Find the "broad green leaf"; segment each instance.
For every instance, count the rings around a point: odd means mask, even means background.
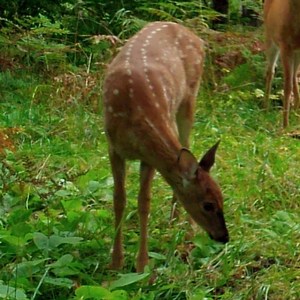
[[[101,184],[97,181],[90,181],[88,184],[88,192],[93,193],[95,192],[101,188]]]
[[[35,232],[33,236],[33,240],[38,249],[43,250],[49,250],[49,238],[45,235],[43,233]]]
[[[49,265],[52,267],[61,267],[65,266],[69,264],[73,261],[73,256],[69,254],[66,254],[61,257],[55,262]]]
[[[214,289],[200,289],[198,290],[191,296],[190,300],[209,300],[213,299],[213,298],[209,296],[211,292]]]
[[[53,236],[50,236],[50,246],[52,249],[57,247],[62,244],[70,244],[74,245],[79,243],[82,239],[81,237],[63,237],[55,235],[51,235]]]
[[[150,276],[150,273],[140,273],[142,274],[134,273],[130,273],[126,274],[120,274],[120,278],[112,283],[110,287],[112,288],[110,289],[115,289],[121,287],[123,287],[142,280]]]
[[[61,202],[64,208],[67,212],[72,211],[81,211],[82,209],[82,205],[83,207],[82,201],[78,199],[74,199],[76,200],[62,200]]]
[[[111,212],[107,210],[104,209],[100,209],[96,211],[96,216],[100,218],[101,219],[109,219],[111,216]]]
[[[0,299],[7,299],[22,300],[26,300],[28,299],[25,293],[22,289],[17,288],[1,284],[0,285]]]
[[[67,218],[69,222],[79,222],[81,220],[83,213],[84,212],[72,211],[67,211]]]
[[[19,222],[11,227],[11,231],[13,235],[20,237],[24,237],[24,236],[32,231],[32,226],[29,225],[25,223],[21,222]]]
[[[64,198],[62,197],[67,197],[73,194],[73,192],[69,190],[62,189],[58,191],[54,194],[57,196],[60,197]]]
[[[129,299],[128,296],[127,292],[123,290],[117,290],[112,292],[112,298],[110,299],[115,300],[127,300]]]
[[[82,286],[77,289],[76,289],[75,293],[77,297],[77,299],[85,300],[86,299],[109,300],[113,299],[112,297],[112,293],[108,290],[102,287],[98,286]]]
[[[5,241],[9,244],[15,247],[21,247],[25,245],[27,241],[27,240],[22,237],[10,235],[3,235],[2,234],[1,239]]]
[[[62,244],[70,244],[74,245],[79,243],[82,239],[83,238],[77,237],[63,237],[55,235],[51,235],[49,238],[45,235],[43,233],[35,232],[34,235],[33,240],[37,247],[41,250],[51,250],[55,248],[56,248]]]
[[[64,277],[77,275],[81,272],[76,269],[77,268],[72,268],[67,266],[63,266],[65,267],[54,268],[50,270],[58,277]]]
[[[154,252],[149,252],[149,257],[153,258],[157,260],[166,260],[166,256],[165,255]]]
[[[71,279],[65,278],[56,278],[46,277],[44,280],[44,282],[52,285],[57,286],[63,287],[70,288],[73,286],[73,281]]]
[[[30,277],[38,272],[43,268],[43,263],[48,259],[37,259],[39,260],[27,261],[23,262],[16,265],[15,269],[15,273],[20,277]]]

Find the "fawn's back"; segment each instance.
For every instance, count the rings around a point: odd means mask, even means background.
[[[184,101],[190,101],[197,93],[201,76],[204,54],[202,41],[184,27],[174,23],[164,22],[156,22],[149,25],[128,41],[109,67],[104,89],[105,97],[105,123],[108,136],[116,151],[124,158],[145,159],[145,154],[152,163],[157,161],[146,154],[150,151],[152,155],[156,148],[167,148],[177,150],[181,147],[178,141],[178,129],[176,123],[185,118],[193,118],[192,113],[188,112],[183,116],[177,115]]]

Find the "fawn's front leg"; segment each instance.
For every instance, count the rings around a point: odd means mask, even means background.
[[[113,177],[114,183],[114,190],[113,201],[115,217],[115,234],[113,247],[112,254],[112,260],[110,268],[116,270],[123,268],[124,258],[123,248],[122,241],[123,243],[122,230],[122,226],[124,210],[126,205],[125,177],[126,175],[125,164],[125,160],[120,157],[113,149],[110,149],[109,154]]]
[[[150,208],[151,188],[151,184],[154,174],[154,168],[143,162],[141,162],[140,169],[140,188],[138,198],[138,209],[140,225],[140,242],[139,249],[136,266],[137,272],[143,272],[145,267],[148,263],[148,232],[147,227]]]

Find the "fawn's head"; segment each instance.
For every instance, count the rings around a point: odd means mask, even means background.
[[[210,175],[209,172],[215,161],[215,155],[219,142],[218,142],[203,156],[199,163],[190,151],[186,149],[182,149],[178,158],[178,167],[180,171],[182,179],[182,188],[176,192],[179,199],[182,203],[186,210],[196,222],[198,224],[205,229],[212,239],[224,243],[229,242],[229,237],[223,213],[223,197],[219,186]]]

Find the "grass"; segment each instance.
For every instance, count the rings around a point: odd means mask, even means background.
[[[299,141],[281,133],[281,111],[275,108],[267,112],[261,110],[255,93],[256,83],[249,72],[256,64],[260,66],[263,59],[259,56],[248,63],[220,79],[227,87],[213,92],[209,82],[205,80],[199,98],[191,144],[192,151],[199,157],[217,140],[222,139],[213,173],[221,185],[225,198],[225,214],[232,240],[225,246],[212,242],[200,228],[196,234],[193,247],[186,243],[185,237],[190,228],[184,215],[176,224],[169,225],[171,190],[158,174],[155,178],[149,231],[150,265],[144,274],[133,274],[139,234],[137,223],[138,162],[128,163],[128,205],[125,222],[126,267],[119,273],[108,270],[110,248],[114,234],[112,206],[112,180],[103,128],[101,104],[97,102],[101,89],[101,75],[80,73],[74,75],[66,74],[46,78],[24,71],[11,70],[0,74],[1,97],[0,136],[1,141],[0,200],[0,299],[191,299],[300,299],[300,214],[300,152]],[[299,130],[299,116],[293,112],[290,117],[290,131]],[[247,74],[250,84],[238,89]]]

